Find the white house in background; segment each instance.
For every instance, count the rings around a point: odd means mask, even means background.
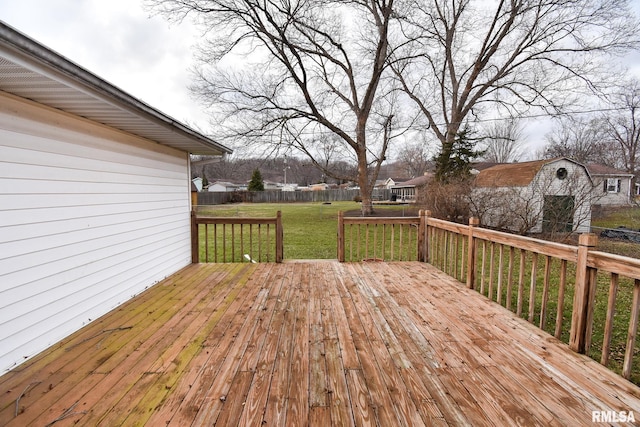
[[[379,187],[380,188],[386,189],[390,189],[397,185],[404,182],[409,181],[409,179],[407,178],[396,178],[390,177],[385,180],[382,183]]]
[[[595,184],[594,191],[603,193],[597,204],[604,206],[622,206],[630,204],[635,194],[632,190],[632,180],[635,175],[603,165],[595,164],[587,164],[586,166]]]
[[[499,164],[479,171],[475,180],[476,188],[472,195],[474,215],[479,217],[482,224],[519,232],[567,231],[590,232],[591,206],[600,202],[604,196],[599,185],[595,182],[585,166],[567,158],[556,159],[508,164]]]
[[[425,172],[423,175],[403,182],[396,183],[390,187],[391,193],[391,199],[394,201],[415,203],[416,201],[417,195],[421,188],[426,187],[430,181],[434,179],[434,174],[430,172]]]
[[[0,373],[12,368],[161,280],[191,263],[190,218],[190,175],[189,154],[222,155],[230,150],[124,92],[0,21]]]
[[[240,184],[224,181],[217,181],[207,186],[207,191],[212,192],[231,192],[244,190],[248,189],[246,184]]]
[[[192,179],[192,182],[195,187],[195,191],[199,192],[203,190],[203,180],[201,177],[197,177]]]

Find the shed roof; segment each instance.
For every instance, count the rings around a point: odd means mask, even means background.
[[[633,174],[604,165],[600,164],[587,164],[586,166],[590,173],[590,174],[598,176],[616,176],[633,177]]]
[[[0,90],[24,98],[134,134],[189,153],[207,155],[219,155],[232,152],[229,148],[216,142],[130,95],[50,49],[0,21]]]
[[[564,158],[557,158],[553,159],[546,159],[526,162],[498,164],[483,170],[476,176],[476,184],[480,187],[525,187],[529,185],[541,169],[545,165],[564,160],[583,167],[588,175],[590,175],[589,170],[584,166],[570,159]]]
[[[549,162],[549,160],[538,160],[527,162],[498,164],[480,171],[476,178],[476,184],[481,187],[525,187],[530,183],[543,166]]]

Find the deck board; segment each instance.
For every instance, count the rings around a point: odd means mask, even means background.
[[[197,264],[187,267],[0,378],[0,425],[12,426],[131,425],[276,425],[338,425],[342,426],[411,425],[591,425],[591,411],[633,411],[640,422],[640,389],[587,357],[573,353],[567,346],[429,265],[415,262],[377,263],[307,262],[275,264]]]

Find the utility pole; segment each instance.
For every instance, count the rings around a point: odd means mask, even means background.
[[[285,153],[284,158],[284,185],[286,188],[287,178],[287,157]]]

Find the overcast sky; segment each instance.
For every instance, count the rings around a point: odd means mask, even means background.
[[[195,63],[193,52],[199,37],[198,30],[187,22],[180,24],[169,24],[159,16],[150,17],[148,12],[143,9],[142,0],[0,0],[0,20],[62,55],[124,91],[168,115],[206,134],[210,128],[204,109],[189,93],[188,87],[192,80],[191,69]],[[547,127],[544,120],[538,119],[526,128],[526,139],[532,155],[542,144]],[[640,76],[640,68],[630,64],[633,74]],[[640,57],[637,53],[627,56],[640,64]],[[640,11],[640,0],[631,2],[635,10]]]
[[[0,0],[0,19],[9,25],[126,92],[168,115],[204,133],[210,128],[203,109],[191,96],[187,88],[191,81],[190,69],[194,63],[192,47],[197,43],[198,32],[188,23],[170,25],[160,16],[151,16],[143,9],[141,0]]]

